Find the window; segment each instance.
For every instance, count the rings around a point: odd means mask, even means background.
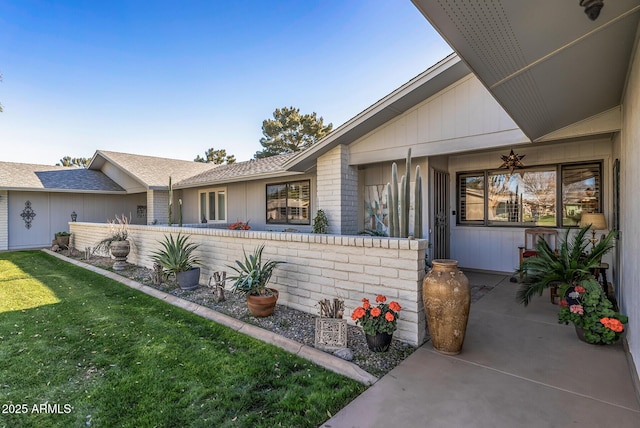
[[[459,194],[459,207],[458,205],[459,218],[462,222],[469,223],[484,223],[484,198],[485,180],[484,173],[478,174],[460,174],[458,178]]]
[[[495,170],[472,173],[459,173],[457,178],[458,210],[457,223],[472,225],[533,226],[563,227],[579,225],[581,212],[601,212],[602,207],[601,188],[601,163],[591,163],[530,167],[517,170],[511,174],[504,170]]]
[[[562,226],[578,226],[582,212],[592,213],[597,212],[601,212],[601,183],[600,164],[597,163],[593,164],[571,165],[562,167]]]
[[[266,189],[267,193],[266,200],[266,222],[269,224],[302,224],[306,225],[310,224],[310,181],[302,181],[267,185]]]
[[[199,204],[200,222],[224,222],[226,219],[226,189],[222,188],[218,188],[214,189],[207,189],[199,192]]]

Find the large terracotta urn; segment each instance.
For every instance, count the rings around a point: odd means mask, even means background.
[[[461,352],[467,325],[471,300],[469,282],[465,275],[458,268],[457,260],[437,259],[432,261],[433,268],[428,272],[423,281],[423,299],[429,332],[434,350],[447,355],[455,355]]]

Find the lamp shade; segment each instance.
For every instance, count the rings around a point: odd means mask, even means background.
[[[583,212],[581,216],[580,227],[585,227],[591,225],[592,230],[608,230],[606,219],[603,213],[585,213]]]

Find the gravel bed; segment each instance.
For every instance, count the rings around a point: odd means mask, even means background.
[[[261,318],[252,316],[248,311],[245,297],[225,289],[225,301],[219,303],[214,300],[212,291],[209,287],[201,285],[194,290],[190,291],[181,290],[172,280],[159,285],[154,285],[151,279],[151,270],[146,268],[134,265],[129,265],[125,270],[116,272],[120,275],[157,289],[228,315],[247,323],[255,325],[306,345],[314,347],[315,335],[315,319],[318,315],[306,313],[277,303],[273,316]],[[417,349],[416,347],[394,339],[389,350],[382,353],[373,352],[368,349],[364,335],[360,327],[348,324],[347,339],[347,346],[353,354],[353,363],[374,376],[380,377],[386,374]],[[83,253],[75,251],[68,257],[112,271],[113,260],[107,257],[93,256],[85,261]]]

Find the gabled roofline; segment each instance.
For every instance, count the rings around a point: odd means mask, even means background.
[[[306,149],[283,164],[283,168],[287,170],[304,171],[310,168],[317,158],[340,144],[349,144],[364,136],[390,120],[400,115],[472,72],[456,53],[452,53],[422,73],[343,124],[317,143]]]
[[[100,170],[105,162],[109,162],[120,171],[125,174],[133,180],[139,183],[143,188],[149,189],[150,185],[126,169],[122,167],[122,165],[114,160],[106,154],[101,150],[96,150],[87,168],[88,169]],[[103,160],[103,163],[94,167],[94,162],[98,162],[96,161],[99,155]]]
[[[281,178],[286,177],[295,176],[303,174],[302,172],[292,171],[275,171],[266,173],[233,177],[210,181],[183,185],[180,183],[173,184],[173,189],[180,189],[199,188],[215,186],[223,184],[252,181]]]

